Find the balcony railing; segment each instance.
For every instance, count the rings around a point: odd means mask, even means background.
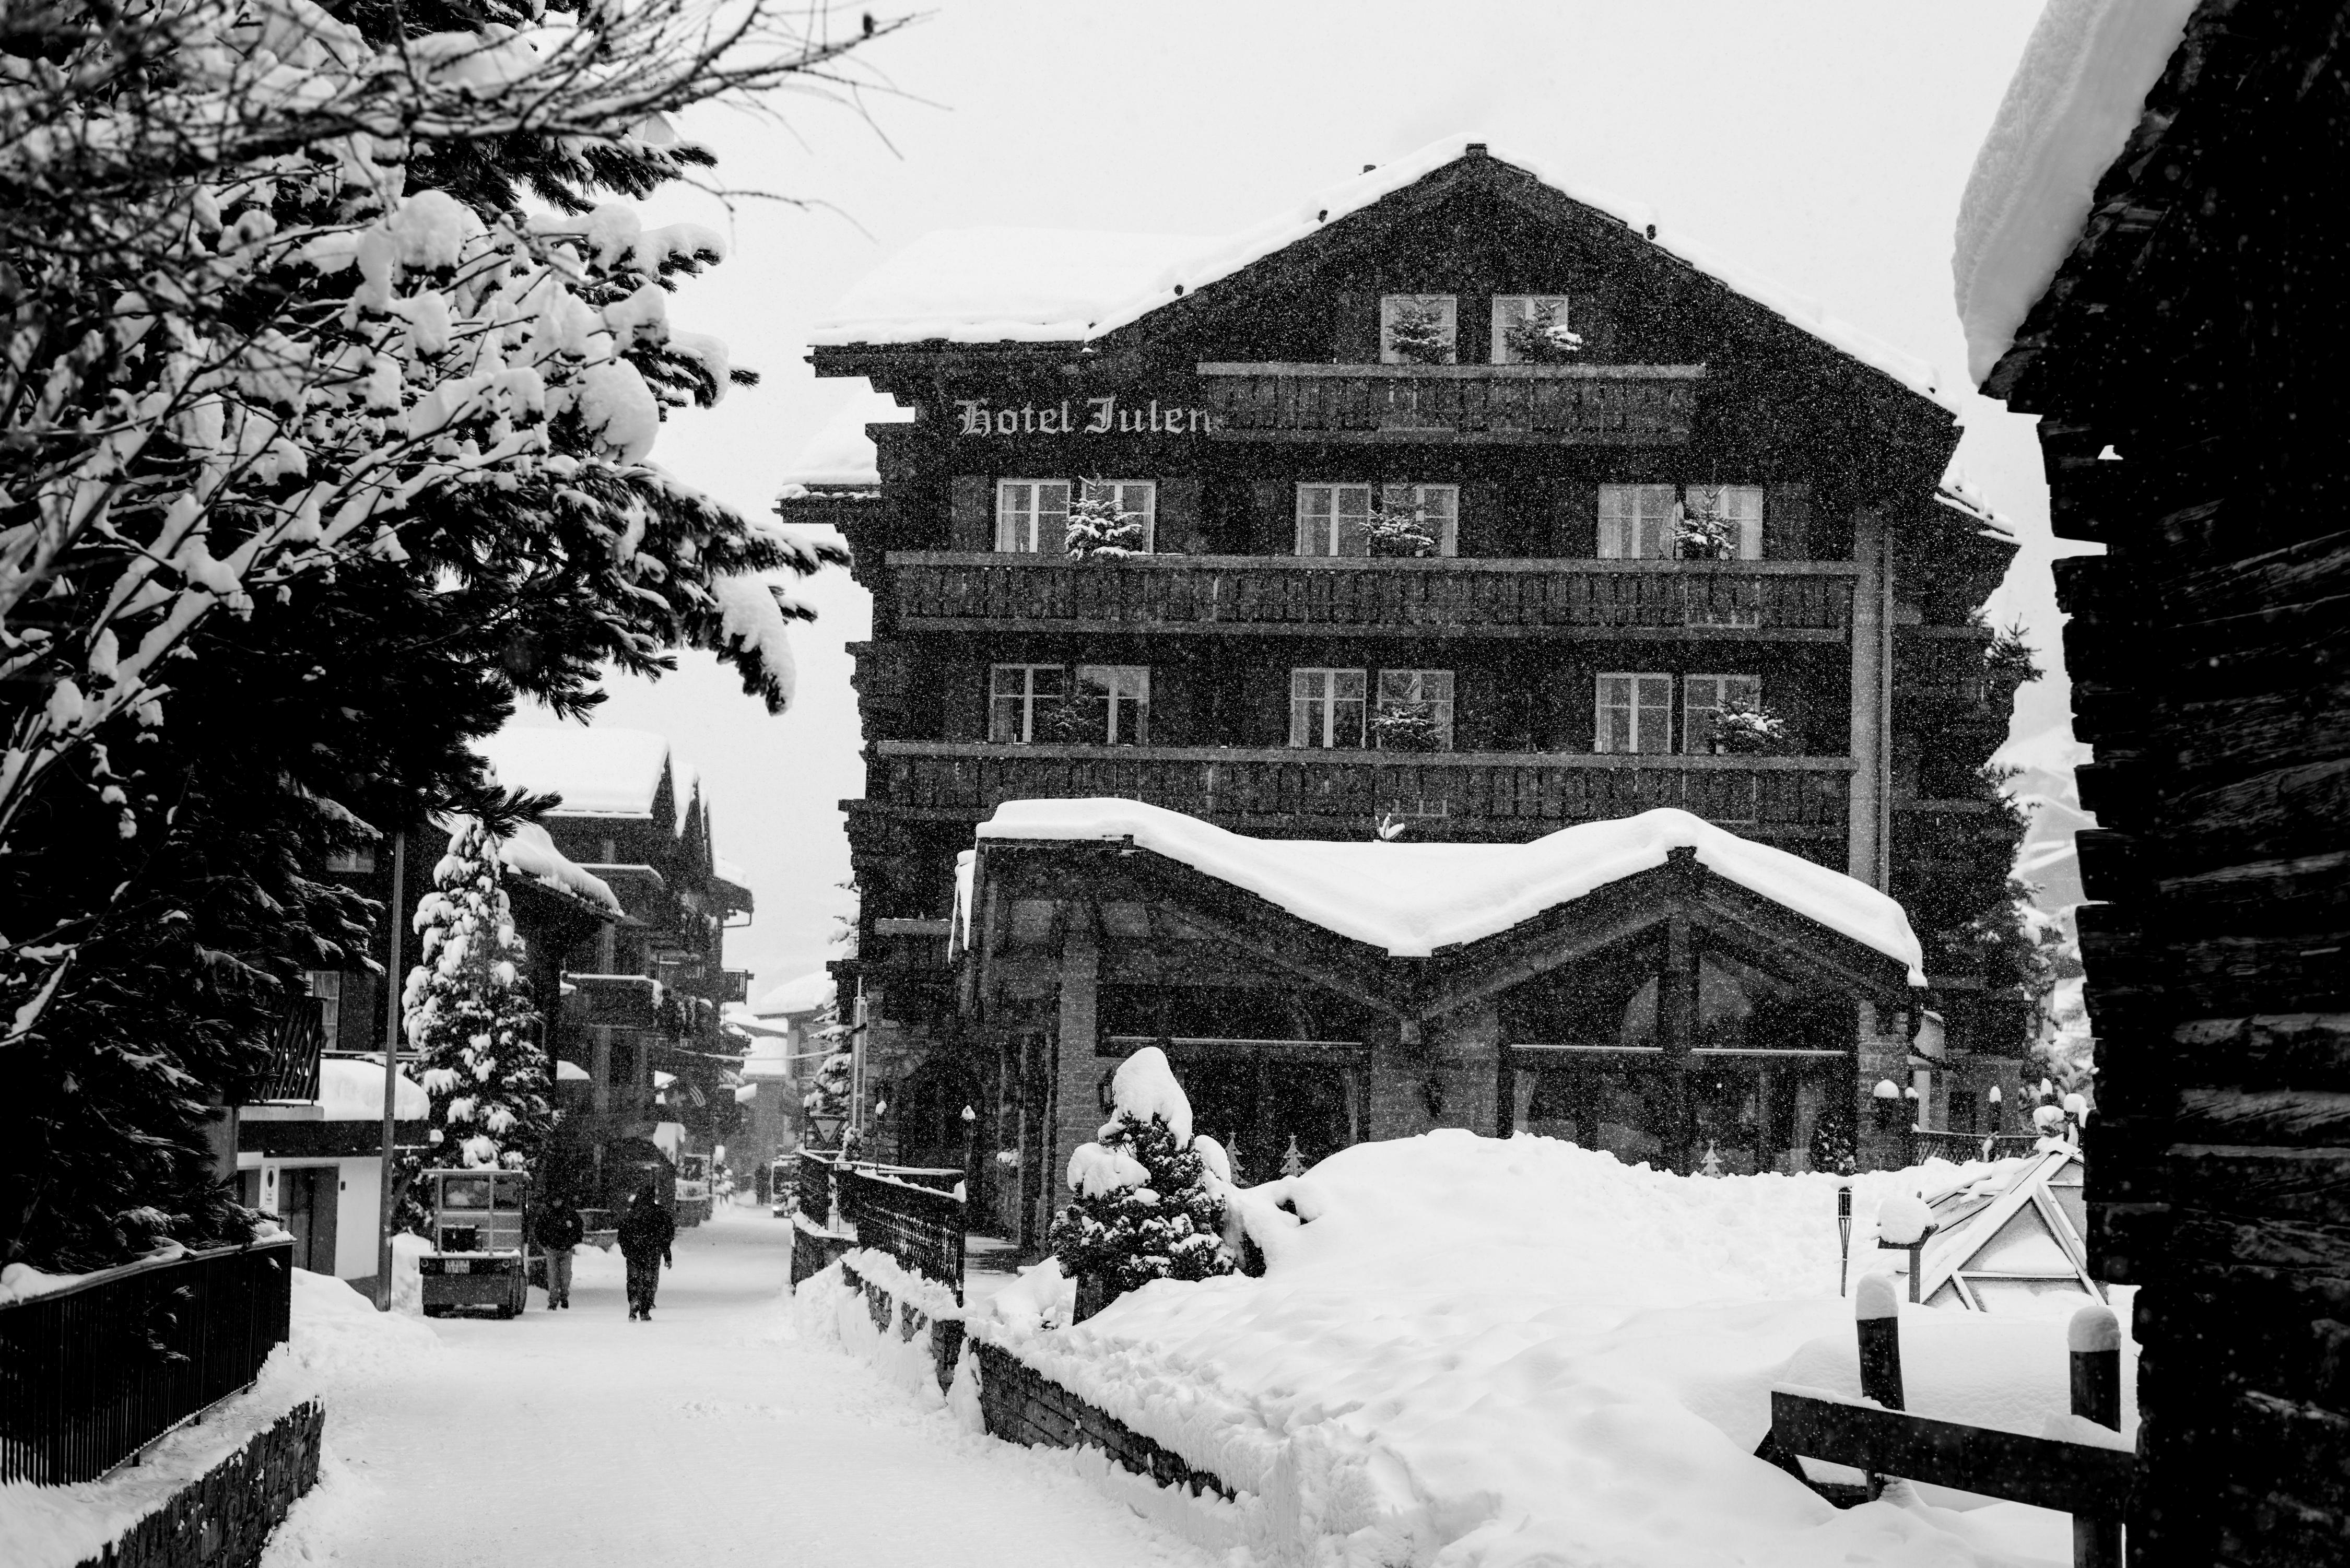
[[[1835,640],[1847,635],[1857,566],[1845,562],[1695,562],[1508,559],[1411,559],[1162,555],[1078,563],[1054,556],[997,553],[891,552],[899,623],[908,630],[1056,628],[1076,631],[1242,631],[1275,634],[1336,629],[1419,636],[1579,636],[1640,639],[1762,634],[1783,640]]]
[[[317,1100],[319,1090],[321,1053],[325,1047],[322,999],[310,996],[292,997],[271,1042],[269,1061],[253,1092],[255,1103],[289,1102],[299,1103]]]
[[[1207,363],[1197,368],[1214,421],[1213,437],[1221,440],[1640,445],[1675,444],[1688,440],[1703,365],[1462,365],[1442,366]]]
[[[873,746],[869,799],[915,814],[958,818],[982,818],[1007,800],[1102,796],[1129,798],[1243,827],[1292,819],[1365,826],[1385,813],[1425,821],[1468,820],[1487,836],[1518,826],[1528,838],[1577,822],[1626,816],[1659,806],[1677,807],[1754,836],[1796,838],[1840,836],[1846,822],[1852,761],[1835,757],[1731,757],[1497,753],[1408,753],[1233,748],[1127,748],[1063,745],[1007,746],[964,742],[881,742]]]
[[[567,1010],[573,1021],[581,1025],[650,1029],[661,1028],[665,1023],[660,983],[652,977],[640,975],[565,972],[562,982],[569,991]]]

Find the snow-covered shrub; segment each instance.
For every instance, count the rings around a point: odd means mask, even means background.
[[[1430,753],[1442,749],[1443,729],[1431,704],[1425,702],[1392,702],[1383,705],[1369,722],[1377,748],[1388,751],[1413,753]]]
[[[1423,508],[1405,500],[1388,500],[1373,514],[1355,524],[1368,555],[1377,557],[1403,558],[1429,558],[1437,556],[1440,545]]]
[[[421,961],[407,976],[401,1001],[406,1038],[419,1055],[420,1080],[431,1101],[426,1149],[405,1158],[410,1174],[429,1165],[532,1169],[552,1125],[549,1069],[539,1038],[539,1020],[521,972],[525,952],[511,917],[495,840],[478,821],[464,819],[434,871],[434,889],[421,900],[413,921],[421,940]]]
[[[1791,741],[1787,721],[1764,705],[1734,696],[1723,701],[1713,716],[1711,737],[1721,752],[1735,754],[1776,754],[1785,752]]]
[[[1573,358],[1585,346],[1585,339],[1558,318],[1558,307],[1546,302],[1534,307],[1530,313],[1513,321],[1504,327],[1504,343],[1515,361],[1540,364],[1565,363]]]
[[[1076,562],[1122,558],[1145,553],[1143,520],[1139,514],[1120,511],[1113,493],[1105,487],[1073,499],[1069,504],[1065,535],[1066,558]]]
[[[814,1122],[814,1118],[843,1118],[843,1126],[849,1114],[854,1056],[850,1052],[837,1052],[825,1057],[809,1089],[803,1096],[803,1111],[809,1119],[803,1141],[810,1147],[826,1147],[826,1139]]]
[[[1194,1281],[1233,1272],[1223,1248],[1224,1207],[1193,1137],[1191,1109],[1162,1050],[1151,1045],[1127,1058],[1113,1077],[1114,1115],[1093,1142],[1080,1146],[1072,1155],[1066,1179],[1075,1197],[1052,1224],[1048,1243],[1065,1275],[1095,1282],[1103,1303],[1155,1279]]]
[[[1740,523],[1711,501],[1701,500],[1677,505],[1673,524],[1679,558],[1694,560],[1731,560],[1737,556],[1741,535]]]
[[[1433,365],[1451,363],[1454,356],[1454,338],[1440,304],[1403,297],[1393,304],[1388,326],[1387,346],[1401,363]]]

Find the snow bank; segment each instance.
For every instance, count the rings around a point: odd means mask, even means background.
[[[322,1060],[320,1066],[318,1102],[328,1121],[380,1121],[383,1113],[384,1069],[380,1061],[343,1058]],[[402,1071],[393,1085],[395,1120],[422,1120],[430,1115],[429,1095]]]
[[[331,1430],[333,1397],[339,1390],[380,1384],[412,1369],[421,1359],[443,1354],[440,1339],[419,1322],[378,1313],[366,1298],[339,1280],[298,1270],[294,1272],[289,1340],[272,1354],[253,1386],[208,1413],[203,1422],[173,1432],[142,1454],[140,1463],[97,1480],[68,1486],[0,1485],[0,1537],[8,1568],[68,1568],[93,1558],[140,1519],[165,1504],[172,1494],[266,1429],[296,1405],[313,1397],[328,1397]]]
[[[1060,1328],[996,1303],[972,1326],[1068,1388],[1262,1501],[1271,1542],[1284,1558],[1477,1567],[1573,1562],[1781,1564],[2016,1562],[1991,1530],[1961,1532],[1914,1493],[1841,1513],[1752,1454],[1769,1424],[1769,1389],[1783,1381],[1857,1391],[1853,1303],[1836,1296],[1835,1177],[1679,1178],[1544,1137],[1492,1139],[1451,1131],[1347,1148],[1302,1176],[1247,1190],[1252,1204],[1290,1203],[1301,1222],[1266,1235],[1266,1275],[1147,1284],[1079,1326]],[[2037,1432],[2066,1401],[2065,1324],[1902,1309],[1913,1410]],[[1890,1269],[1872,1228],[1878,1208],[1963,1174],[1939,1161],[1924,1169],[1856,1177],[1855,1271]]]
[[[896,1291],[883,1281],[893,1278],[901,1285],[906,1279],[888,1256],[859,1249],[835,1262],[795,1288],[790,1301],[794,1324],[800,1336],[837,1345],[849,1354],[872,1364],[886,1380],[902,1388],[925,1408],[944,1408],[948,1401],[940,1389],[928,1324],[909,1339],[899,1336]],[[892,1311],[887,1326],[875,1324],[865,1292],[848,1287],[843,1272],[845,1263],[892,1293]]]
[[[564,798],[557,815],[608,815],[648,816],[669,764],[669,742],[659,734],[629,729],[567,725],[553,728],[510,728],[474,742],[475,748],[491,763],[500,784],[511,788],[558,794]]]
[[[2177,48],[2196,0],[2048,0],[1980,151],[1960,202],[1952,259],[1956,303],[1967,336],[1970,376],[1978,386],[1986,379],[2084,231],[2097,181],[2120,154],[2142,115],[2145,99]]]
[[[1700,864],[1734,882],[1907,965],[1911,984],[1924,984],[1920,948],[1898,903],[1865,884],[1779,849],[1742,839],[1683,811],[1663,807],[1627,818],[1573,826],[1526,844],[1410,844],[1256,839],[1232,833],[1191,816],[1132,800],[1098,798],[1007,802],[976,830],[982,840],[1090,840],[1123,838],[1266,898],[1299,918],[1400,957],[1428,956],[1439,948],[1489,937],[1616,880],[1663,865],[1673,847],[1694,847]]]
[[[1283,213],[1239,234],[1217,238],[993,228],[945,232],[922,236],[849,291],[811,336],[815,344],[949,342],[1081,342],[1097,338],[1243,268],[1415,182],[1468,152],[1472,139],[1451,135],[1408,155],[1309,194]],[[1607,217],[1820,340],[1956,412],[1958,406],[1934,366],[1878,341],[1790,291],[1659,222],[1653,210],[1567,181],[1535,159],[1494,148],[1491,155]]]

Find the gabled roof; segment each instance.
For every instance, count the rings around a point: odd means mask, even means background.
[[[1926,1305],[1988,1312],[2046,1311],[2048,1303],[2074,1305],[2102,1300],[2104,1292],[2089,1272],[2085,1242],[2082,1234],[2083,1165],[2079,1147],[2057,1139],[2043,1139],[2030,1157],[2004,1160],[1940,1193],[1928,1204],[1937,1229],[1923,1249],[1919,1296]]]
[[[564,798],[555,815],[613,815],[653,818],[662,785],[671,774],[669,742],[656,733],[629,729],[565,725],[557,728],[509,728],[476,742],[476,750],[490,762],[501,785],[535,792],[558,794]],[[684,792],[677,793],[671,809],[680,810]],[[662,827],[674,832],[682,823],[663,822]]]
[[[1524,155],[1491,151],[1485,144],[1453,136],[1432,142],[1409,155],[1308,195],[1288,210],[1236,234],[1213,238],[996,228],[939,233],[917,240],[850,290],[810,337],[818,347],[952,344],[1087,344],[1226,279],[1453,166],[1466,164],[1522,174],[1586,212],[1613,223],[1858,362],[1953,411],[1958,407],[1935,367],[1873,338],[1808,301],[1660,223],[1648,208],[1569,182]]]

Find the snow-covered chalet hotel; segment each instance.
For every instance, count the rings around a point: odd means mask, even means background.
[[[1998,898],[2013,837],[1978,771],[2004,737],[2016,675],[1988,667],[1979,617],[2014,547],[1990,513],[1944,480],[1959,430],[1931,372],[1664,232],[1639,211],[1578,194],[1479,143],[1449,142],[1349,180],[1252,231],[1222,239],[993,229],[929,235],[881,265],[817,331],[813,365],[873,388],[798,463],[784,514],[843,528],[875,605],[872,640],[856,647],[868,783],[847,808],[863,908],[856,981],[903,1158],[962,1159],[964,1104],[1003,1218],[1034,1234],[1071,1140],[1089,1136],[1114,1059],[1164,1038],[1202,1120],[1260,1177],[1284,1158],[1438,1126],[1541,1129],[1685,1168],[1790,1168],[1823,1125],[1857,1136],[1864,1162],[1898,1158],[1912,1123],[1987,1132],[2024,1045],[2020,1003],[1990,997],[1946,934]]]

